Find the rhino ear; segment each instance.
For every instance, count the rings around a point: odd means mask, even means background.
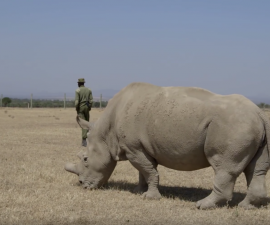
[[[95,122],[90,122],[89,130],[92,130],[94,128],[95,124]]]
[[[85,129],[90,130],[94,127],[94,123],[91,123],[83,119],[78,116],[76,118],[77,123],[79,124],[81,128]]]

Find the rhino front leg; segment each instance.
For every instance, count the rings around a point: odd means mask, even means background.
[[[140,171],[139,174],[139,181],[138,185],[134,188],[133,192],[136,193],[141,194],[145,192],[147,192],[148,188],[148,185],[142,173]]]
[[[143,151],[139,151],[137,150],[135,154],[131,151],[126,153],[126,155],[131,164],[140,172],[139,177],[139,187],[142,191],[144,189],[143,198],[150,199],[160,199],[161,195],[158,189],[159,179],[159,175],[157,169],[157,164],[155,160],[146,153]],[[148,190],[146,189],[146,185],[148,186]]]

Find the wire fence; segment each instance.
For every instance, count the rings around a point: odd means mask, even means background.
[[[35,98],[33,94],[30,94],[30,98],[15,98],[3,97],[3,94],[1,94],[0,103],[0,107],[10,107],[33,108],[68,108],[75,107],[75,98],[73,97],[66,96],[66,94],[63,95],[63,97],[47,98]],[[102,94],[98,97],[93,97],[93,102],[92,107],[97,108],[103,108],[107,106],[108,100],[104,99],[103,100]]]
[[[22,98],[24,99],[15,98],[3,97],[3,94],[1,94],[0,103],[0,107],[12,107],[33,108],[68,108],[75,107],[75,103],[74,105],[75,100],[74,96],[72,97],[66,96],[65,92],[62,97],[46,98],[34,98],[34,94],[30,93],[30,98]],[[103,99],[102,94],[98,97],[93,97],[93,102],[92,107],[95,108],[103,108],[107,106],[108,100],[109,99]],[[270,104],[260,103],[256,105],[262,109],[268,111],[266,110],[270,110]]]

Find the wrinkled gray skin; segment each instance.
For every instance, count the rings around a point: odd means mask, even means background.
[[[211,166],[215,172],[213,191],[209,196],[197,202],[197,208],[206,209],[225,204],[231,199],[236,178],[244,171],[248,188],[246,198],[238,205],[247,209],[264,204],[266,197],[265,176],[269,168],[270,130],[268,119],[260,109],[249,100],[240,95],[230,95],[224,96],[215,94],[201,88],[177,87],[160,87],[144,83],[132,83],[123,89],[110,100],[105,110],[92,130],[89,123],[77,117],[78,122],[82,127],[90,129],[87,140],[88,144],[87,151],[79,153],[80,163],[76,164],[67,163],[65,169],[78,175],[80,181],[85,188],[98,188],[108,180],[116,165],[117,161],[128,160],[139,172],[139,183],[134,191],[138,193],[143,193],[144,198],[151,199],[157,199],[161,198],[158,188],[159,178],[157,168],[158,164],[175,170],[186,171],[196,170]]]

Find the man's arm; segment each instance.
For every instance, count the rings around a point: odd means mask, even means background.
[[[91,89],[88,90],[90,90],[90,94],[89,98],[90,108],[92,107],[93,102],[93,98]]]
[[[77,89],[75,93],[75,107],[78,112],[79,109],[79,89]]]

